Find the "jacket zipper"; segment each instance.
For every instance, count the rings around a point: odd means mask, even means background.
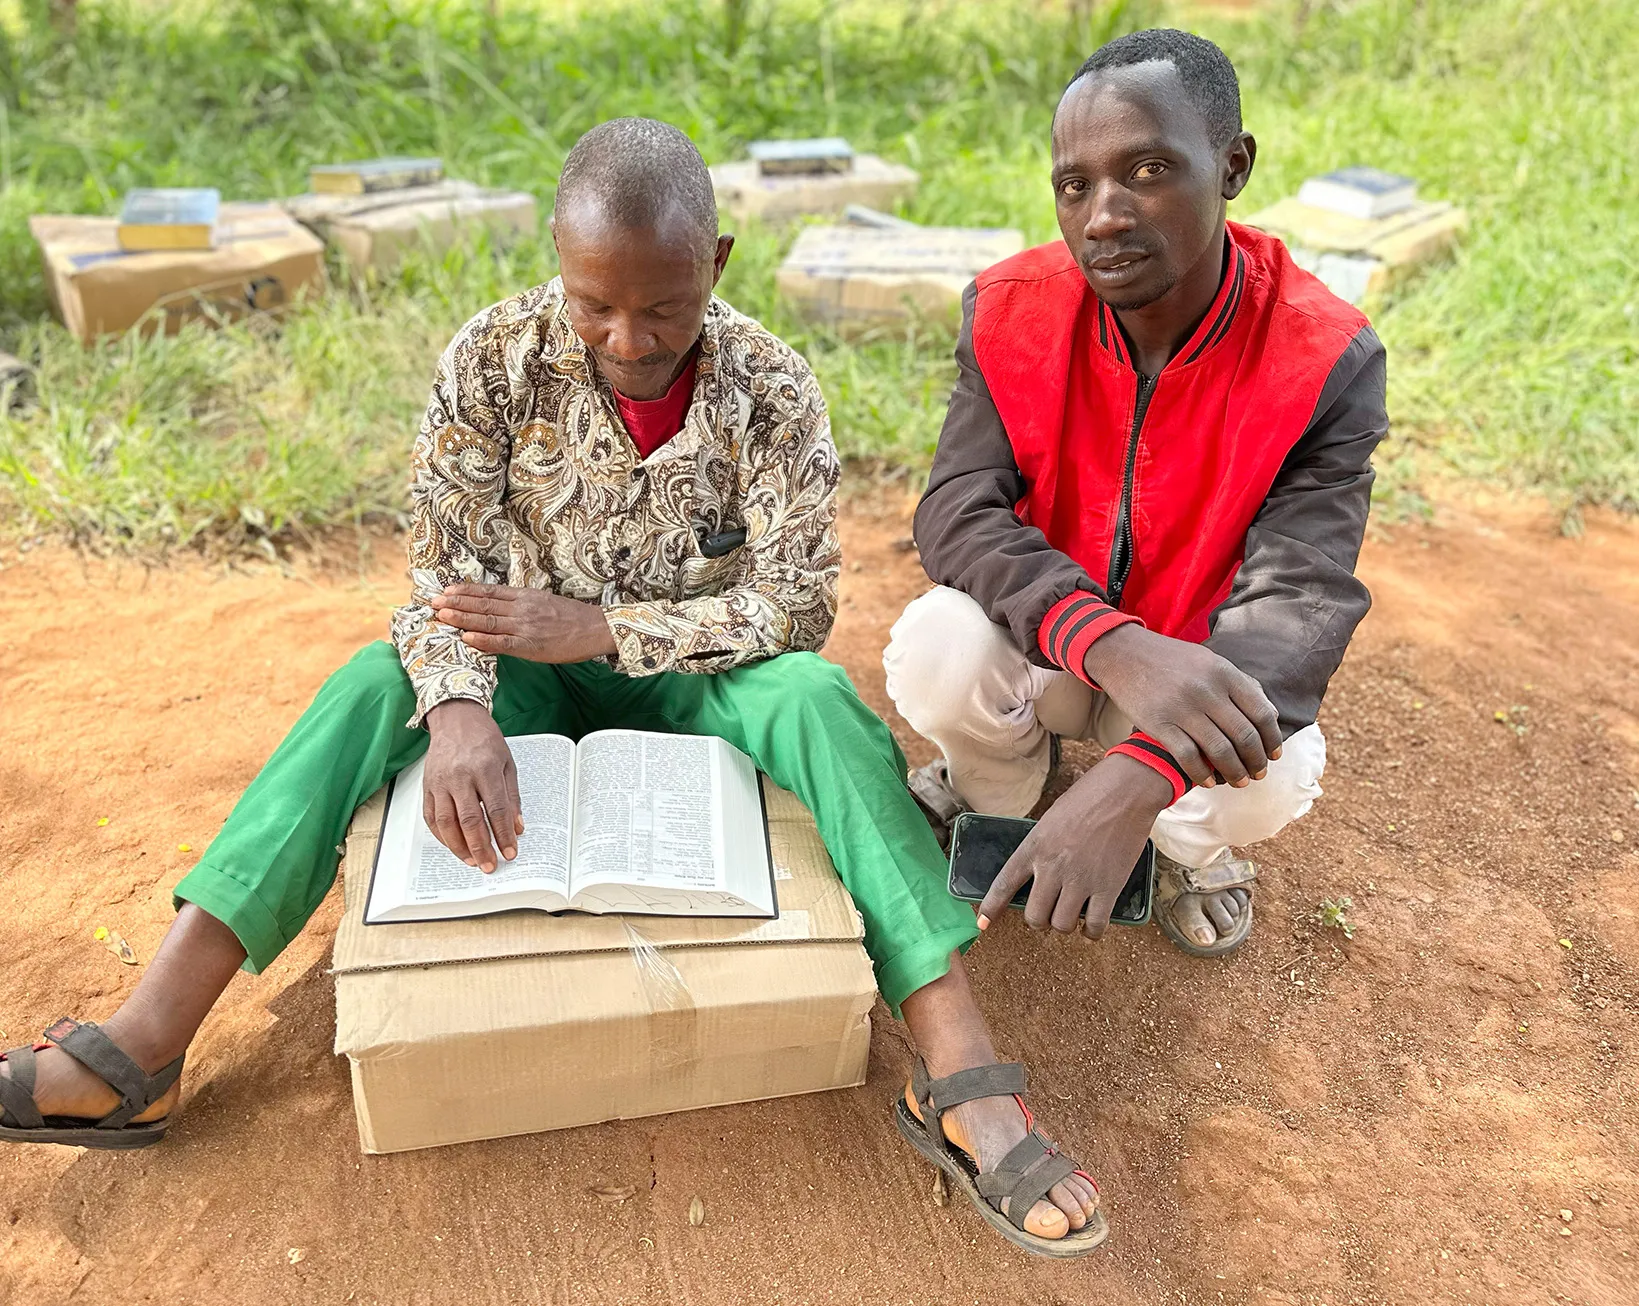
[[[1119,609],[1125,585],[1131,569],[1134,553],[1134,543],[1132,527],[1132,496],[1137,448],[1142,424],[1157,381],[1156,377],[1139,374],[1134,414],[1126,450],[1122,491],[1111,549],[1106,588],[1110,605]]]

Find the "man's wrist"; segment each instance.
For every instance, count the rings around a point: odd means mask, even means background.
[[[1110,768],[1116,781],[1116,792],[1131,810],[1144,812],[1152,817],[1158,815],[1175,801],[1174,785],[1165,775],[1143,762],[1123,753],[1109,753],[1097,766]]]
[[[472,714],[490,715],[489,710],[481,701],[475,699],[455,697],[446,699],[430,708],[425,713],[424,720],[430,735],[442,725],[447,726],[465,716]]]
[[[1107,631],[1087,648],[1082,658],[1083,679],[1094,685],[1102,686],[1117,666],[1134,655],[1136,646],[1142,643],[1145,627],[1136,622],[1121,625]]]

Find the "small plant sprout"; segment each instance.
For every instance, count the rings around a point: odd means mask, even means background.
[[[1355,933],[1356,926],[1348,920],[1347,913],[1353,909],[1354,905],[1351,897],[1345,895],[1335,900],[1329,899],[1323,900],[1318,909],[1318,916],[1323,927],[1341,930],[1346,938],[1352,940]]]

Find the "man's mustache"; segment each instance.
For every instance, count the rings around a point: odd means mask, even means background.
[[[669,351],[658,351],[632,361],[603,351],[595,351],[598,359],[617,369],[625,369],[656,366],[675,361],[676,353]]]

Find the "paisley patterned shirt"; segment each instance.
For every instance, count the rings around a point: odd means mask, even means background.
[[[409,552],[413,598],[393,613],[392,636],[418,696],[412,727],[434,706],[454,697],[492,703],[496,660],[463,644],[456,629],[435,622],[425,601],[456,580],[539,588],[602,605],[618,648],[613,664],[622,673],[715,672],[788,651],[820,648],[835,618],[839,557],[835,520],[839,467],[819,386],[803,358],[761,326],[713,297],[700,338],[693,396],[681,432],[643,460],[618,417],[612,393],[570,323],[558,279],[493,306],[468,322],[443,353],[413,455]],[[744,527],[745,543],[716,558],[704,555],[701,541]]]

